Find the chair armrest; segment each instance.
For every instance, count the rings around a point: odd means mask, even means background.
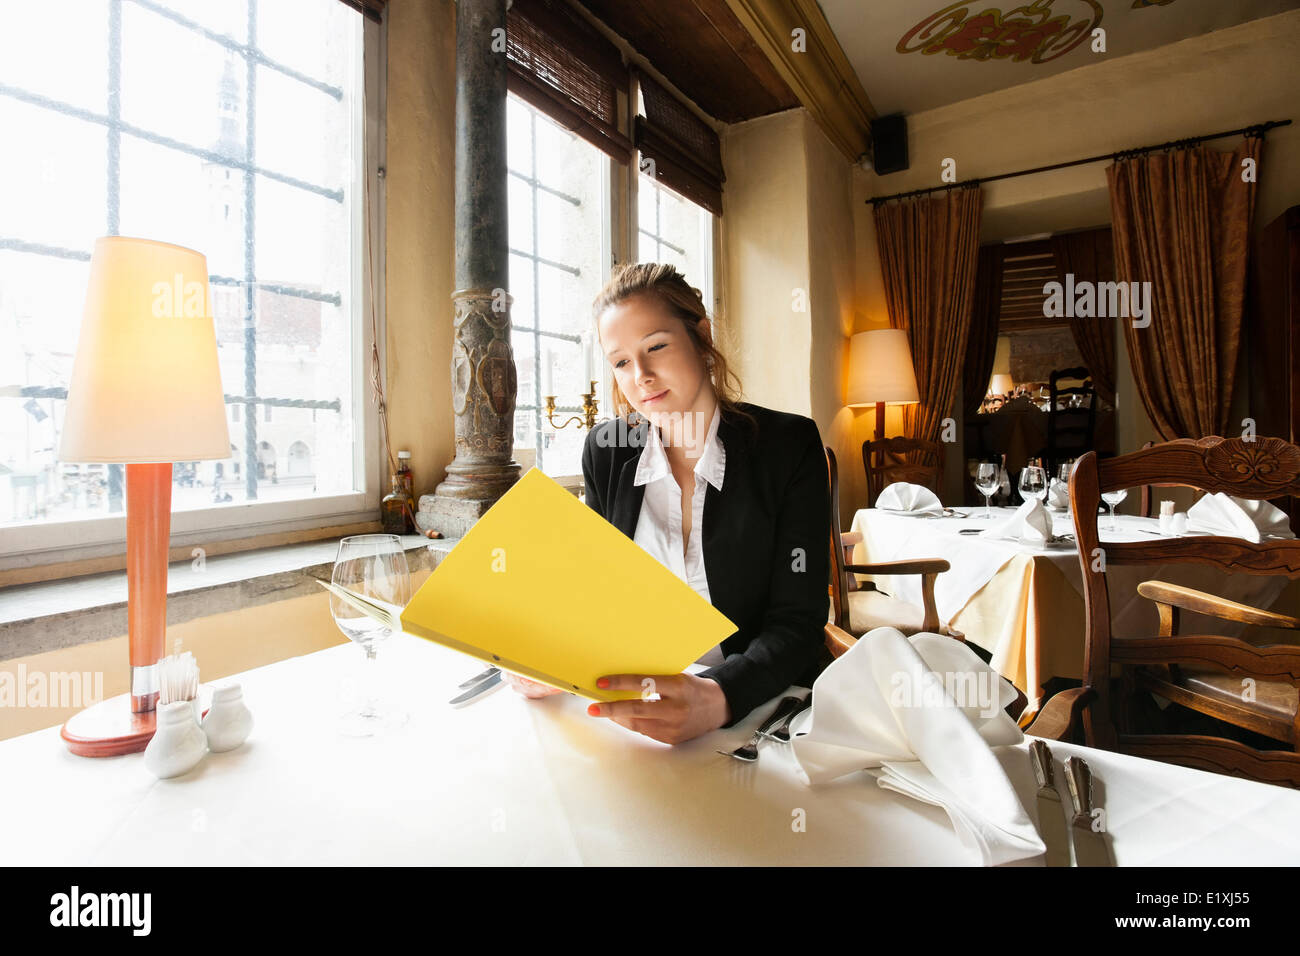
[[[825,641],[827,648],[836,659],[856,643],[858,639],[829,621],[824,625]]]
[[[849,531],[840,533],[842,547],[850,547],[862,543],[864,539],[862,532]]]
[[[1187,587],[1154,580],[1140,583],[1137,589],[1140,595],[1151,600],[1159,605],[1163,637],[1171,635],[1176,627],[1171,608],[1176,608],[1245,624],[1292,629],[1300,629],[1300,619],[1287,615],[1255,608]],[[1169,625],[1167,633],[1165,627],[1167,620]]]
[[[1069,742],[1076,734],[1083,711],[1096,695],[1091,687],[1069,688],[1052,696],[1026,729],[1025,733],[1045,739]]]
[[[949,561],[942,559],[919,559],[899,561],[874,563],[862,565],[851,564],[846,566],[846,570],[863,574],[900,575],[909,574],[936,574],[948,571],[950,567]]]

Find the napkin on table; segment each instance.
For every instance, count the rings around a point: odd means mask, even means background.
[[[1023,544],[1039,547],[1045,546],[1053,540],[1052,518],[1043,505],[1036,497],[1020,506],[1010,519],[1003,523],[986,529],[980,532],[980,537],[1016,540]]]
[[[1069,505],[1069,491],[1067,483],[1059,479],[1052,479],[1049,486],[1047,502],[1048,507],[1057,510],[1067,510]]]
[[[1286,513],[1266,501],[1239,498],[1222,493],[1206,495],[1188,510],[1188,531],[1200,531],[1217,535],[1239,537],[1258,544],[1265,534],[1294,539]]]
[[[945,809],[960,840],[987,866],[1039,855],[1046,850],[992,747],[1019,744],[1024,735],[1003,708],[1015,698],[1015,690],[959,640],[925,632],[906,638],[896,629],[885,627],[870,631],[823,671],[813,686],[813,703],[804,735],[793,738],[792,747],[798,766],[811,784],[820,784],[862,769],[882,768],[877,784]]]
[[[943,507],[935,493],[924,486],[905,482],[895,482],[885,487],[878,497],[875,507],[882,510],[905,512],[916,514],[929,514],[942,515]]]

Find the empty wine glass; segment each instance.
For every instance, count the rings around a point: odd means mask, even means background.
[[[1036,465],[1027,465],[1020,473],[1018,485],[1021,496],[1024,501],[1029,501],[1032,497],[1041,500],[1046,500],[1048,489],[1045,470],[1041,467]]]
[[[1074,468],[1074,462],[1067,462],[1059,466],[1058,471],[1058,480],[1066,487],[1066,514],[1069,515],[1069,505],[1068,488],[1071,474]]]
[[[985,498],[986,507],[985,514],[986,519],[992,519],[990,504],[991,496],[999,489],[1001,482],[1000,467],[995,463],[983,462],[978,465],[975,483],[977,489]]]
[[[1110,530],[1116,530],[1117,526],[1116,512],[1115,507],[1125,499],[1127,495],[1127,489],[1115,489],[1115,490],[1103,492],[1101,497],[1110,506],[1110,522],[1109,526]]]
[[[393,614],[398,615],[410,600],[410,578],[405,554],[399,536],[388,534],[369,534],[345,537],[340,541],[332,576],[332,583],[377,603],[388,605]],[[364,650],[366,662],[363,666],[361,704],[343,715],[341,730],[351,736],[369,736],[386,727],[395,726],[405,722],[407,714],[397,709],[381,707],[375,690],[378,648],[391,636],[393,629],[386,624],[358,610],[331,592],[330,599],[331,614],[342,633]]]

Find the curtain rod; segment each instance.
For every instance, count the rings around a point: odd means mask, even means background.
[[[1161,144],[1103,154],[1078,160],[1037,167],[1029,169],[878,197],[872,197],[867,200],[873,207],[895,199],[900,199],[959,188],[975,188],[985,183],[1097,162],[1107,159],[1116,160],[1131,158],[1160,150],[1189,147],[1203,142],[1236,135],[1262,136],[1271,129],[1292,124],[1291,119],[1272,121],[1233,130],[1168,142]]]

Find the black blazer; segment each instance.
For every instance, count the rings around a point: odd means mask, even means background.
[[[829,496],[827,466],[819,431],[812,419],[743,402],[739,405],[757,420],[757,433],[751,436],[748,423],[722,413],[717,432],[726,452],[722,490],[708,484],[703,511],[703,556],[712,604],[739,627],[723,644],[724,662],[699,674],[717,680],[729,702],[732,725],[792,684],[809,685],[828,660],[823,629],[829,615]],[[582,457],[587,504],[633,539],[645,489],[633,483],[650,424],[644,418],[633,428],[625,417],[604,422],[588,433]]]

